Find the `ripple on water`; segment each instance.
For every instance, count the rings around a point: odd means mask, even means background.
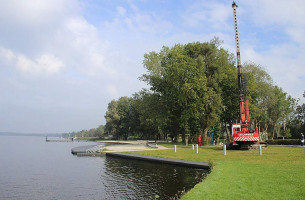
[[[136,199],[149,199],[159,194],[160,199],[168,199],[173,196],[179,191],[183,190],[184,188],[187,190],[191,188],[201,180],[206,171],[204,170],[175,166],[166,164],[161,164],[118,158],[111,158],[107,157],[105,163],[105,174],[101,176],[105,179],[104,184],[106,188],[115,188],[115,191],[107,191],[107,194],[113,198]]]

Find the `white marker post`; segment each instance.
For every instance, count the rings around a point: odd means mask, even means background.
[[[192,144],[192,150],[194,150],[194,144]]]
[[[176,145],[174,145],[174,152],[176,152]]]
[[[223,147],[223,154],[226,155],[226,144],[224,144]]]
[[[196,152],[198,155],[198,144],[196,144]]]
[[[262,156],[262,147],[263,146],[259,145],[259,155]]]

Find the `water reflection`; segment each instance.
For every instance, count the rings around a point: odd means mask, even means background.
[[[203,176],[207,171],[205,170],[181,167],[165,164],[153,163],[144,161],[140,161],[118,158],[107,157],[105,163],[105,173],[100,177],[105,181],[102,181],[106,188],[113,188],[107,191],[107,196],[117,199],[149,199],[159,194],[160,199],[169,199],[170,197],[174,197],[177,192],[184,189],[189,190],[203,178]]]

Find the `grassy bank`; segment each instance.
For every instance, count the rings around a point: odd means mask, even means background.
[[[209,162],[213,164],[212,172],[207,177],[207,178],[197,185],[185,195],[181,199],[271,199],[305,199],[305,163],[304,148],[270,147],[263,150],[263,155],[259,156],[257,150],[245,151],[227,151],[227,155],[224,156],[221,148],[200,148],[199,154],[195,154],[191,147],[178,149],[176,154],[172,150],[132,152],[138,154],[196,161],[205,162]]]

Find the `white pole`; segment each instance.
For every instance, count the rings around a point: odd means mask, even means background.
[[[174,145],[174,152],[176,152],[176,145]]]
[[[225,156],[226,154],[226,144],[224,144],[223,147],[223,152]]]
[[[192,144],[192,150],[194,150],[194,144]]]
[[[259,155],[262,156],[262,147],[263,146],[259,145]]]
[[[198,144],[196,144],[196,152],[198,155]]]

